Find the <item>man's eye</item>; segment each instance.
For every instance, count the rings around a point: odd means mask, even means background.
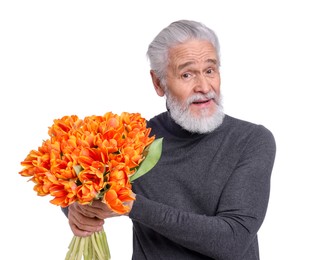
[[[209,69],[206,71],[206,75],[210,76],[208,77],[213,77],[215,73],[215,70],[213,69]]]
[[[191,77],[192,76],[188,73],[184,73],[183,75],[182,73],[182,78],[185,79],[187,79]]]

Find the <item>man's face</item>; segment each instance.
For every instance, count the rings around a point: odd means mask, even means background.
[[[208,41],[202,41],[194,40],[183,44],[178,45],[170,50],[169,55],[169,63],[167,71],[167,88],[171,96],[180,104],[188,107],[189,113],[195,117],[203,116],[203,111],[206,116],[211,116],[216,110],[218,100],[220,96],[220,75],[218,65],[218,60],[215,48]],[[199,96],[188,105],[187,104],[187,100],[195,95]],[[205,97],[205,95],[213,92],[217,96],[214,98]]]
[[[209,42],[194,40],[183,44],[178,45],[170,50],[169,55],[169,63],[167,71],[166,86],[167,105],[171,113],[174,120],[186,129],[192,132],[196,132],[203,133],[212,131],[220,125],[224,116],[220,102],[220,75],[218,67],[218,60],[215,48]]]

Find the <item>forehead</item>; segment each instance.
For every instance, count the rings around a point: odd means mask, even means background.
[[[217,59],[218,59],[216,51],[214,47],[211,43],[207,41],[192,40],[190,41],[176,45],[169,50],[169,62],[171,66],[178,67],[183,64],[192,64],[212,62],[217,63]]]

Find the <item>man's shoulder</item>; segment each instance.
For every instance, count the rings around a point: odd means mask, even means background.
[[[224,123],[226,123],[230,126],[234,126],[247,127],[253,127],[257,125],[256,123],[246,120],[242,119],[226,114],[224,119]]]
[[[154,116],[150,119],[147,121],[150,123],[158,120],[162,120],[168,117],[168,112],[166,111],[161,113],[160,113]]]
[[[273,143],[275,142],[273,132],[272,134],[271,130],[262,124],[257,123],[233,117],[229,115],[225,115],[225,118],[223,123],[225,128],[228,131],[234,135],[243,137],[249,139],[255,139],[266,140],[269,142]]]
[[[260,131],[271,131],[263,125],[262,124],[246,120],[234,117],[226,114],[224,120],[223,124],[228,127],[233,128],[240,130],[245,131],[249,129],[260,129]]]
[[[153,128],[157,126],[159,126],[168,121],[168,113],[167,111],[156,115],[147,121],[147,123],[148,127],[152,127]]]

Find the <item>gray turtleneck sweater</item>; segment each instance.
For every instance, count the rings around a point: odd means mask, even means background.
[[[226,115],[224,121],[221,126],[211,133],[207,134],[193,134],[184,130],[171,119],[167,111],[151,119],[148,125],[157,138],[163,137],[163,149],[161,159],[153,169],[133,183],[133,189],[137,196],[129,216],[133,222],[133,260],[200,260],[208,259],[223,260],[258,260],[259,256],[257,233],[264,219],[266,213],[269,197],[271,174],[275,157],[276,146],[272,133],[263,126],[236,119]]]

